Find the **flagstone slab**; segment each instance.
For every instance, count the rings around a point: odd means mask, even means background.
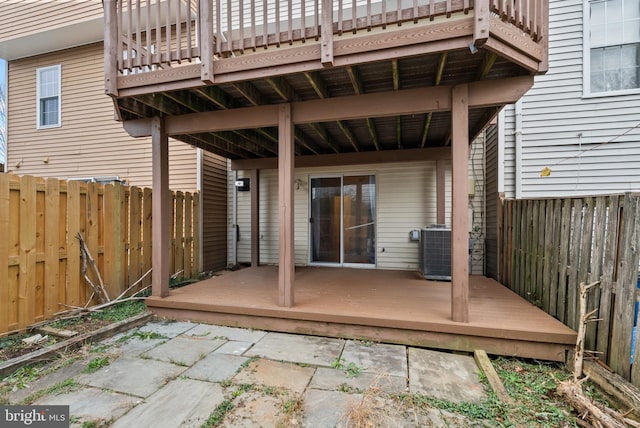
[[[182,374],[190,378],[214,382],[221,382],[234,376],[242,366],[249,358],[235,355],[211,353],[196,363],[189,369]]]
[[[269,333],[244,354],[248,356],[257,356],[280,361],[287,361],[306,364],[324,366],[331,366],[334,361],[339,357],[344,345],[345,341],[341,339],[278,333]]]
[[[161,345],[157,346],[141,355],[143,357],[156,359],[176,364],[190,366],[225,343],[223,339],[209,340],[186,336],[178,336]]]
[[[281,388],[291,391],[298,394],[302,394],[309,383],[315,371],[315,368],[309,367],[302,367],[294,364],[263,359],[259,359],[252,362],[244,368],[232,379],[235,384],[257,384],[270,387]]]
[[[373,373],[381,375],[388,375],[406,378],[408,374],[407,367],[407,354],[406,347],[402,345],[385,344],[375,343],[365,343],[348,339],[341,357],[343,365],[354,364],[363,371],[367,373]]]

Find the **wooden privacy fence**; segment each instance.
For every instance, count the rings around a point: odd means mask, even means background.
[[[619,374],[640,386],[640,346],[632,350],[637,321],[637,293],[640,238],[640,196],[633,194],[579,198],[536,200],[503,200],[500,221],[500,280],[513,290],[572,328],[578,330],[579,317],[579,283],[602,282],[589,294],[588,311],[595,310],[600,321],[588,323],[585,343],[587,350],[598,351],[598,356]]]
[[[51,317],[56,313],[65,309],[64,305],[84,306],[92,293],[83,276],[80,242],[76,237],[78,233],[82,234],[87,248],[95,260],[110,298],[115,298],[150,269],[152,264],[152,216],[151,189],[125,186],[119,183],[101,184],[0,174],[0,333],[22,328]],[[199,193],[172,192],[173,209],[171,261],[170,271],[185,277],[192,277],[199,272]],[[141,283],[141,288],[150,284],[152,278],[148,274]],[[94,283],[99,282],[89,267],[87,271]]]

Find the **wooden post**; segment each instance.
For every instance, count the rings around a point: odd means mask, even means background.
[[[213,0],[200,0],[199,4],[200,40],[201,74],[201,80],[206,83],[212,84],[214,79],[213,68],[213,51],[214,47],[213,28]]]
[[[117,10],[116,0],[104,0],[104,17],[105,21],[104,32],[104,55],[105,93],[110,96],[117,97],[118,93],[117,82],[118,67],[117,46],[118,39]]]
[[[325,66],[333,66],[334,62],[333,45],[333,0],[322,0],[322,13],[321,36],[321,63]]]
[[[468,122],[468,86],[465,84],[452,87],[452,253],[452,291],[451,295],[452,313],[452,320],[458,322],[469,322],[468,300],[469,296],[469,277],[468,268],[469,252],[468,192],[468,165],[469,145]]]
[[[260,196],[259,191],[259,181],[260,173],[258,169],[253,169],[251,172],[250,182],[251,194],[251,263],[252,267],[256,267],[260,265],[260,226],[259,200]]]
[[[294,305],[294,277],[295,273],[294,258],[294,229],[293,214],[294,191],[293,185],[294,163],[294,128],[291,115],[291,104],[279,104],[279,116],[278,135],[279,141],[279,154],[278,161],[279,179],[278,183],[279,189],[279,306],[290,307]]]
[[[436,183],[437,217],[436,224],[445,224],[445,161],[440,159],[436,161]]]
[[[474,15],[474,24],[473,45],[475,48],[479,48],[486,43],[489,35],[490,16],[489,7],[489,2],[485,0],[486,1],[476,1],[473,11]]]
[[[153,208],[152,229],[152,292],[153,296],[166,297],[169,293],[169,248],[170,242],[169,229],[171,213],[170,208],[170,197],[168,181],[168,137],[165,131],[164,120],[155,116],[152,120],[152,204]]]

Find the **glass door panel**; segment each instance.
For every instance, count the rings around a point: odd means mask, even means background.
[[[376,202],[375,175],[363,175],[361,176],[344,176],[343,181],[343,211],[344,255],[343,264],[375,264],[375,229]]]
[[[328,263],[341,263],[340,251],[341,247],[341,177],[330,177],[326,178],[312,178],[310,187],[311,197],[310,217],[311,241],[311,262]]]

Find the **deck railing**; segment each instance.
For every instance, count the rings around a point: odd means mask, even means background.
[[[117,64],[117,70],[120,75],[142,72],[176,66],[183,62],[194,62],[219,59],[242,54],[248,50],[252,51],[324,38],[323,27],[331,26],[330,38],[390,26],[399,26],[406,22],[416,23],[422,20],[433,20],[438,17],[450,18],[458,13],[466,14],[475,9],[514,25],[536,42],[540,39],[544,25],[547,0],[104,0],[107,25],[105,41]]]

